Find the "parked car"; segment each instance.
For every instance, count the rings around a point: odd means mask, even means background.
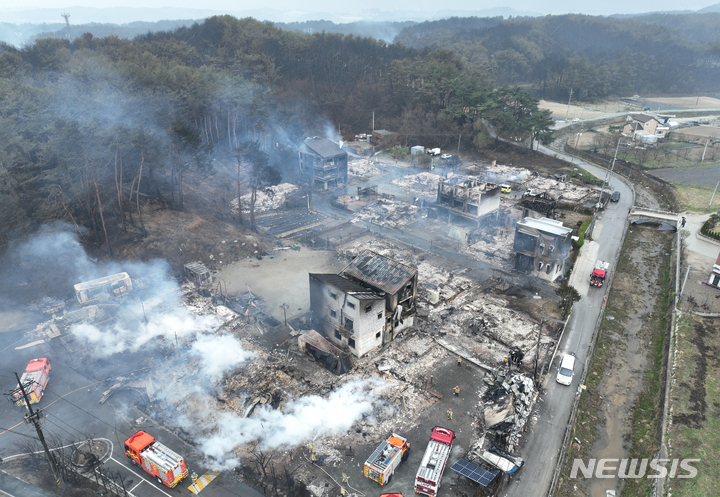
[[[441,157],[441,159],[448,159],[452,158],[452,155],[450,154],[442,154]]]
[[[618,202],[620,198],[620,193],[619,191],[615,191],[611,194],[610,199],[610,201],[614,202]]]
[[[508,194],[512,192],[511,187],[510,185],[505,184],[501,184],[500,187],[501,189],[501,193],[506,193]]]
[[[528,189],[523,193],[523,197],[536,197],[541,195],[541,192],[534,189]]]
[[[575,360],[576,360],[575,356],[570,354],[565,354],[562,359],[558,371],[556,379],[557,382],[564,385],[571,385],[573,376]]]

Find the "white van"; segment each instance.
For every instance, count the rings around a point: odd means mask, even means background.
[[[558,371],[556,379],[558,383],[565,385],[570,385],[572,382],[574,365],[576,360],[575,356],[569,354],[565,354],[562,359]]]

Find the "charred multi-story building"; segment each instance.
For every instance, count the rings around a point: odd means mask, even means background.
[[[481,218],[498,210],[500,206],[500,186],[496,184],[482,181],[475,177],[461,176],[455,176],[439,182],[438,186],[437,205],[440,210],[447,212],[449,220],[456,216],[471,222],[479,223]]]
[[[533,275],[547,280],[552,281],[564,274],[566,268],[565,263],[570,250],[572,229],[563,226],[562,222],[546,218],[535,219],[527,217],[516,224],[514,243],[516,269],[528,272]]]
[[[417,281],[417,270],[366,249],[338,274],[310,274],[310,299],[313,316],[318,326],[329,341],[359,357],[389,342],[402,331],[413,324],[416,311]]]
[[[348,153],[326,138],[315,137],[305,139],[298,149],[300,171],[308,180],[311,186],[322,186],[325,190],[330,186],[337,186],[347,183],[348,171]]]

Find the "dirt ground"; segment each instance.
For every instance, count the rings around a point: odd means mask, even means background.
[[[555,102],[540,100],[539,105],[540,109],[552,111],[552,117],[559,120],[571,119],[587,119],[599,117],[608,114],[612,114],[626,111],[632,109],[628,105],[618,101],[605,101],[597,103],[573,103],[569,106],[565,103]]]
[[[720,99],[704,96],[696,97],[698,96],[691,96],[687,97],[647,97],[655,102],[659,102],[677,106],[683,106],[689,108],[720,108]]]

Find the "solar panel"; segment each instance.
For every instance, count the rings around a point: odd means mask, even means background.
[[[452,465],[451,469],[456,472],[486,487],[500,472],[499,470],[489,471],[483,469],[467,461],[460,459],[459,461]]]

